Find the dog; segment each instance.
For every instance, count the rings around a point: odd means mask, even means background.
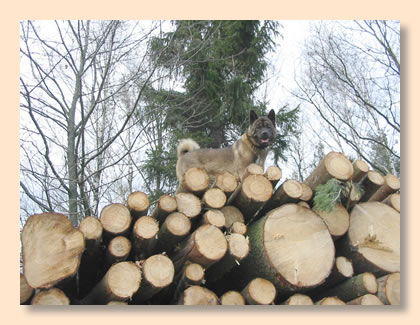
[[[194,167],[201,168],[207,171],[211,179],[224,172],[228,172],[235,176],[238,180],[242,180],[242,176],[247,166],[253,163],[258,164],[264,168],[264,164],[271,144],[275,141],[276,136],[275,117],[275,113],[272,109],[268,115],[259,117],[254,110],[251,110],[248,130],[230,147],[218,149],[201,149],[197,142],[189,138],[185,139],[181,139],[177,147],[177,156],[176,173],[179,184],[182,184],[184,175],[187,170]]]

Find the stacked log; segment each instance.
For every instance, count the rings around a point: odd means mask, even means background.
[[[400,304],[400,250],[399,179],[392,175],[383,176],[372,170],[361,160],[351,163],[342,153],[329,153],[303,183],[290,179],[281,182],[281,169],[271,165],[266,171],[259,165],[250,165],[239,180],[229,173],[217,174],[212,185],[206,171],[197,167],[187,171],[183,182],[174,195],[163,194],[157,202],[151,204],[147,195],[140,191],[131,193],[124,204],[116,202],[105,206],[98,217],[90,216],[83,219],[76,229],[65,215],[52,213],[30,216],[22,230],[23,273],[21,277],[21,304],[200,304],[215,305],[272,304],[295,305],[347,305]],[[366,191],[362,198],[355,190],[331,211],[312,211],[312,205],[319,186],[334,178],[353,189],[360,185]]]

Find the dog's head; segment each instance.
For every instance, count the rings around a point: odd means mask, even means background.
[[[274,110],[270,110],[269,115],[259,117],[254,110],[250,110],[250,124],[248,130],[248,137],[255,146],[259,148],[265,148],[271,145],[274,141],[276,137],[275,118],[275,114]]]

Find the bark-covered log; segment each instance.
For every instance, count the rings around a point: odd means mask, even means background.
[[[235,176],[234,177],[231,173],[225,172],[221,174],[217,174],[214,186],[218,188],[224,192],[227,198],[231,196],[238,186],[238,182]]]
[[[245,305],[246,303],[244,298],[240,292],[231,290],[226,292],[220,297],[220,304],[223,305]]]
[[[127,199],[127,206],[133,218],[133,220],[137,220],[139,217],[147,215],[148,210],[150,205],[150,201],[148,195],[143,192],[139,191],[138,191],[130,193]]]
[[[282,176],[282,171],[279,167],[275,166],[269,166],[264,174],[267,179],[272,183],[273,187],[274,188],[280,180]]]
[[[335,248],[332,238],[323,220],[311,210],[299,206],[295,204],[287,204],[270,211],[267,215],[248,227],[247,235],[251,243],[250,254],[239,267],[238,273],[242,280],[248,281],[256,277],[262,277],[272,282],[277,288],[282,296],[287,296],[297,290],[308,289],[322,284],[333,268]]]
[[[389,174],[385,176],[384,177],[384,184],[376,190],[376,191],[369,199],[369,201],[382,201],[387,198],[387,196],[398,191],[400,188],[400,181],[395,175]]]
[[[102,279],[90,293],[79,302],[82,304],[106,304],[111,301],[128,301],[139,289],[142,279],[140,268],[135,263],[128,261],[113,264]]]
[[[42,288],[50,288],[63,280],[74,276],[80,264],[81,256],[85,248],[85,242],[83,233],[75,228],[67,217],[61,214],[50,212],[49,213],[37,214],[30,216],[23,228],[21,237],[22,241],[23,272],[30,287],[35,289]]]
[[[273,304],[276,297],[276,289],[274,285],[269,281],[265,279],[261,278],[255,278],[249,282],[247,286],[243,289],[241,293],[244,297],[247,303],[251,305],[268,305]]]
[[[398,212],[400,212],[400,193],[394,193],[388,196],[388,197],[384,199],[383,203],[384,203],[395,209]]]
[[[101,223],[99,219],[93,216],[88,216],[81,221],[78,228],[83,234],[85,239],[85,253],[92,256],[98,254],[102,240],[103,228]]]
[[[28,304],[33,296],[35,291],[34,290],[32,287],[30,287],[25,278],[23,274],[21,272],[20,277],[20,303],[21,305]]]
[[[141,285],[139,289],[134,295],[132,299],[134,303],[142,303],[150,298],[158,292],[172,283],[174,277],[175,271],[173,263],[166,255],[159,254],[148,257],[145,261],[141,262],[142,276],[142,281]]]
[[[337,204],[333,211],[329,212],[321,211],[317,211],[317,214],[324,220],[331,235],[334,240],[338,239],[342,236],[348,231],[349,227],[350,219],[348,211],[341,204]]]
[[[345,305],[345,302],[344,302],[340,299],[338,297],[334,297],[335,296],[331,297],[326,297],[320,300],[315,302],[314,304],[317,305]]]
[[[165,218],[170,214],[176,211],[177,207],[177,203],[175,198],[171,196],[165,194],[160,197],[155,207],[152,212],[151,217],[157,219],[160,223],[164,222]]]
[[[130,212],[128,208],[122,204],[118,203],[114,203],[106,206],[101,210],[100,221],[103,227],[104,233],[104,239],[107,243],[113,238],[120,235],[124,236],[128,236],[132,220]]]
[[[221,207],[221,211],[224,215],[225,219],[225,228],[230,228],[233,223],[235,222],[239,222],[244,223],[245,221],[243,214],[237,207],[231,205],[227,205],[222,208]]]
[[[115,263],[121,262],[126,260],[128,257],[130,253],[132,245],[131,243],[126,237],[122,236],[118,236],[114,238],[113,238],[108,245],[106,253],[106,262],[108,267]]]
[[[218,299],[215,293],[208,289],[204,287],[198,286],[191,286],[184,291],[178,301],[178,305],[219,305]]]
[[[353,167],[354,173],[353,171],[352,181],[353,183],[357,183],[359,182],[365,177],[369,170],[369,165],[368,167],[367,163],[362,160],[357,160],[353,162]]]
[[[323,158],[319,164],[311,174],[304,182],[305,183],[310,186],[312,190],[315,190],[317,186],[321,184],[325,184],[329,179],[334,178],[343,181],[347,181],[352,177],[353,173],[353,166],[349,159],[341,153],[334,152],[330,152]]]
[[[400,272],[395,272],[379,278],[377,279],[378,283],[378,290],[377,295],[385,305],[400,305]]]
[[[167,216],[165,220],[161,226],[158,233],[158,241],[157,245],[160,252],[170,252],[174,249],[176,244],[177,244],[187,237],[191,229],[191,220],[182,213],[178,212],[174,212]]]
[[[157,236],[159,229],[159,224],[157,220],[149,216],[141,217],[135,222],[132,233],[132,258],[135,260],[140,260],[148,257],[153,254],[156,246],[157,240]]]
[[[347,301],[347,305],[383,305],[383,303],[376,295],[370,294],[366,294],[362,296],[354,299],[348,302]]]
[[[309,296],[302,294],[301,294],[298,293],[291,296],[285,301],[282,303],[280,304],[285,305],[312,305],[314,304],[312,300]]]
[[[384,184],[385,180],[383,176],[378,172],[373,170],[370,170],[360,183],[363,187],[364,193],[361,199],[361,201],[368,201],[373,194]]]
[[[259,209],[270,199],[272,195],[273,189],[272,185],[269,180],[262,175],[251,175],[246,177],[237,190],[239,192],[232,194],[235,198],[232,204],[236,206],[242,213],[246,222],[249,222]]]
[[[206,268],[217,262],[225,255],[228,246],[225,237],[220,229],[212,225],[202,225],[190,235],[188,239],[181,243],[182,246],[175,252],[171,254],[171,258],[174,262],[177,271],[181,269],[185,262],[189,261],[197,263]]]
[[[218,188],[211,188],[207,190],[206,190],[204,194],[203,193],[202,202],[203,206],[209,209],[219,209],[223,207],[227,201],[225,193],[222,190]]]
[[[32,305],[70,305],[70,301],[69,299],[63,291],[57,288],[51,288],[47,290],[43,290],[37,293],[33,298],[31,302]]]
[[[350,224],[349,229],[346,235],[339,239],[336,245],[338,253],[351,259],[356,273],[371,272],[378,276],[384,275],[388,273],[400,271],[400,214],[390,207],[385,204],[378,202],[366,202],[355,205],[350,215]]]
[[[185,215],[191,220],[192,220],[200,214],[201,210],[201,202],[199,198],[193,194],[191,193],[176,193],[175,197],[177,204],[177,210]]]
[[[203,193],[209,186],[210,180],[208,173],[202,168],[198,168],[194,167],[189,169],[185,172],[182,184],[178,188],[176,193],[192,193],[200,197]]]

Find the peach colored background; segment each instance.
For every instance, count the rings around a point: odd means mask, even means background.
[[[203,3],[199,0],[133,1],[84,0],[62,1],[38,1],[20,0],[3,4],[0,22],[1,40],[0,62],[1,66],[1,120],[0,135],[2,151],[1,164],[1,218],[3,229],[1,238],[3,259],[1,270],[1,303],[2,319],[8,323],[25,324],[102,324],[160,324],[164,322],[172,324],[220,324],[224,323],[247,324],[308,324],[320,323],[351,324],[405,324],[414,323],[415,318],[419,316],[419,276],[414,276],[414,271],[419,269],[418,237],[419,217],[410,203],[416,194],[414,185],[418,182],[418,175],[413,169],[418,153],[418,131],[419,107],[413,96],[419,96],[418,74],[420,73],[418,56],[419,50],[419,18],[412,1],[366,0],[341,1],[333,0],[292,1],[240,0],[213,0]],[[323,308],[262,307],[230,308],[184,308],[177,306],[144,306],[124,308],[107,308],[103,306],[83,306],[34,308],[19,305],[19,262],[18,258],[19,244],[19,46],[19,20],[31,19],[216,19],[401,19],[401,42],[403,74],[401,85],[403,134],[402,139],[402,185],[403,197],[401,238],[402,242],[402,305],[398,307],[366,308],[357,307]]]

